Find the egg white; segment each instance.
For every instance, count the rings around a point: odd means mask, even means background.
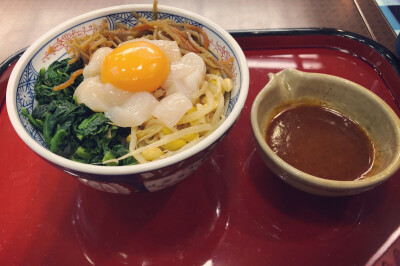
[[[142,39],[129,40],[128,42],[141,40],[150,42],[158,46],[166,55],[170,63],[170,71],[167,78],[160,88],[166,89],[166,97],[159,102],[150,92],[131,92],[119,89],[108,83],[104,84],[101,80],[101,70],[105,57],[114,50],[108,47],[100,48],[93,54],[89,64],[85,67],[83,72],[84,80],[77,88],[74,95],[78,103],[83,103],[92,110],[96,112],[104,112],[106,117],[110,119],[115,125],[122,127],[134,127],[142,124],[150,119],[154,116],[164,123],[167,127],[171,128],[177,124],[181,118],[192,106],[195,100],[195,96],[205,78],[206,71],[206,67],[203,59],[194,53],[189,53],[182,56],[176,41],[156,40]]]

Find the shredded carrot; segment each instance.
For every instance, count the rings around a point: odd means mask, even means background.
[[[54,87],[53,89],[54,91],[58,91],[66,88],[72,84],[73,84],[75,80],[79,75],[83,74],[83,69],[79,69],[71,74],[70,78],[65,82],[59,85]]]
[[[206,50],[208,50],[209,46],[209,40],[207,35],[205,31],[199,27],[194,25],[189,24],[185,24],[185,27],[192,30],[200,32],[201,36],[202,35],[204,43],[203,45]]]
[[[197,53],[199,52],[188,40],[187,36],[181,31],[173,27],[169,27],[169,29],[179,37],[181,41],[181,47],[189,51]]]

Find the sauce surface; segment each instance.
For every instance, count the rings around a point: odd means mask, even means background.
[[[321,178],[335,180],[354,180],[362,178],[372,167],[374,160],[374,148],[370,139],[361,127],[352,120],[337,111],[325,106],[305,104],[290,104],[277,114],[268,125],[266,133],[266,142],[277,155],[292,166],[304,172]]]

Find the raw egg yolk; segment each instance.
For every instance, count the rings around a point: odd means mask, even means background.
[[[164,52],[157,46],[149,42],[143,41],[137,41],[124,44],[114,49],[111,53],[107,55],[102,66],[101,75],[101,79],[103,83],[109,83],[120,89],[133,92],[145,91],[152,92],[159,88],[167,78],[170,68],[168,59]]]

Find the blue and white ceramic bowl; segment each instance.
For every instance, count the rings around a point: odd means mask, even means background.
[[[138,191],[143,192],[159,190],[170,186],[180,181],[195,171],[208,157],[219,142],[228,132],[238,118],[246,100],[249,84],[249,72],[243,52],[231,35],[210,20],[188,11],[172,7],[158,6],[158,18],[167,18],[179,22],[186,22],[200,27],[207,32],[210,42],[210,48],[223,59],[234,58],[233,77],[234,86],[229,96],[229,103],[226,112],[226,120],[211,134],[205,139],[193,147],[171,157],[148,163],[130,166],[109,166],[89,165],[75,162],[52,153],[45,144],[42,135],[36,131],[21,113],[21,108],[25,107],[31,112],[35,104],[33,87],[39,71],[43,67],[48,67],[53,61],[68,58],[66,42],[76,36],[84,36],[93,33],[94,29],[93,24],[100,24],[105,17],[111,29],[118,22],[133,26],[138,22],[132,12],[134,10],[143,17],[152,21],[152,5],[126,5],[101,9],[84,14],[63,23],[45,34],[30,46],[17,63],[10,77],[7,89],[7,110],[13,126],[20,137],[32,150],[51,164],[76,177],[84,183],[100,190],[117,193],[127,194]]]

